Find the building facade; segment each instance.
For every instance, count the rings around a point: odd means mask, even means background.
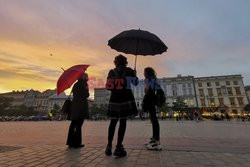
[[[31,89],[30,91],[26,91],[26,93],[24,97],[23,104],[28,107],[33,107],[33,105],[37,96],[42,92],[36,91]]]
[[[53,110],[55,105],[59,106],[61,109],[65,101],[68,97],[64,92],[62,93],[61,94],[57,96],[58,95],[54,94],[49,97],[48,98],[48,105],[47,112],[51,112],[51,110]]]
[[[30,95],[32,91],[28,91],[28,90],[26,91],[14,91],[1,94],[0,95],[0,96],[8,98],[11,98],[12,99],[11,104],[11,108],[15,108],[22,105],[29,104],[31,103],[25,103],[29,101],[25,100],[25,98],[28,96],[26,95]]]
[[[56,90],[51,90],[49,89],[43,92],[38,94],[35,99],[33,104],[34,110],[40,112],[44,113],[48,113],[49,111],[49,97],[56,94]]]
[[[249,85],[245,87],[246,94],[248,99],[248,103],[250,103],[250,85]]]
[[[196,92],[195,93],[196,90],[194,86],[194,77],[192,76],[183,76],[179,75],[176,77],[172,77],[159,79],[159,83],[160,83],[166,97],[166,103],[171,107],[175,101],[177,97],[182,97],[187,105],[189,106],[187,107],[197,107]],[[132,88],[138,109],[141,109],[143,98],[145,94],[144,89],[145,87],[144,80],[140,80],[140,82],[138,86]]]
[[[166,104],[167,102],[169,106],[172,106],[173,102],[175,101],[177,97],[181,96],[189,107],[197,107],[196,90],[194,86],[194,77],[192,76],[184,76],[178,75],[177,77],[165,78],[159,79],[159,82],[166,96]],[[131,86],[132,91],[134,95],[137,107],[139,110],[142,109],[142,104],[143,98],[145,94],[144,89],[145,87],[144,80],[140,80],[138,86]],[[105,89],[95,89],[94,92],[94,103],[100,106],[101,104],[104,105],[108,104],[110,96],[110,91],[109,91]]]
[[[97,88],[99,89],[94,89],[94,104],[96,104],[98,106],[102,105],[106,105],[108,104],[111,92],[110,91],[105,89],[106,88]]]
[[[177,77],[173,77],[163,78],[160,79],[161,86],[165,93],[166,97],[166,102],[170,108],[178,97],[182,97],[187,105],[189,107],[194,108],[198,107],[204,109],[214,109],[214,111],[226,112],[233,113],[239,113],[243,112],[244,105],[248,104],[247,94],[244,88],[243,79],[242,75],[231,75],[217,76],[203,77],[185,76],[177,75]],[[103,89],[94,89],[94,103],[98,105],[103,105],[108,104],[110,95],[110,91]],[[142,109],[141,108],[142,101],[145,94],[144,91],[144,81],[140,80],[138,86],[132,88],[132,89],[138,109]]]
[[[217,111],[223,112],[223,113],[227,112],[237,114],[241,113],[244,111],[244,107],[248,102],[244,87],[242,75],[226,75],[224,76],[217,76],[203,77],[195,78],[195,85],[197,94],[198,104],[199,107],[204,109],[209,108],[213,108]]]

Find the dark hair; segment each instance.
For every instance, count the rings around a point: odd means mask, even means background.
[[[114,62],[115,66],[117,67],[122,66],[126,67],[128,63],[127,60],[128,59],[124,56],[120,54],[121,55],[116,56]]]
[[[87,81],[88,79],[88,74],[87,73],[83,73],[83,74],[79,76],[78,80]]]
[[[152,67],[148,67],[144,69],[144,74],[146,79],[156,79],[156,75],[155,71]]]

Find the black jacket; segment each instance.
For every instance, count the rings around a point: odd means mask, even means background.
[[[146,111],[151,108],[154,107],[155,107],[156,103],[156,88],[155,90],[156,83],[156,79],[153,80],[154,81],[153,86],[147,86],[146,84],[145,89],[145,94],[143,100],[142,106],[144,111]],[[151,82],[153,81],[150,79],[147,80],[150,82]]]
[[[86,81],[79,79],[74,85],[72,90],[73,94],[72,108],[71,113],[71,120],[85,119],[89,118],[89,111],[87,98],[89,97],[89,90],[88,90]]]
[[[132,89],[128,87],[127,79],[129,78],[126,77],[133,77],[129,79],[135,79],[133,80],[135,81],[130,83],[137,85],[138,83],[138,79],[132,69],[128,67],[120,67],[122,68],[117,68],[110,70],[108,74],[106,88],[111,91],[111,94],[109,102],[109,106],[107,115],[110,117],[121,118],[129,117],[133,116],[137,114],[137,110],[133,93],[132,94]],[[118,85],[115,80],[124,80],[123,84]]]

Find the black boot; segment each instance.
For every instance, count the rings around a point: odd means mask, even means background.
[[[111,156],[112,154],[112,146],[108,146],[108,144],[105,151],[105,153],[107,156]]]
[[[121,157],[123,157],[127,155],[127,153],[124,148],[123,146],[116,146],[116,148],[114,152],[114,156]]]

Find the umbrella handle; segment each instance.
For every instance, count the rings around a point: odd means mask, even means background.
[[[135,64],[134,69],[136,72],[136,68],[137,58],[137,54],[135,58]]]

